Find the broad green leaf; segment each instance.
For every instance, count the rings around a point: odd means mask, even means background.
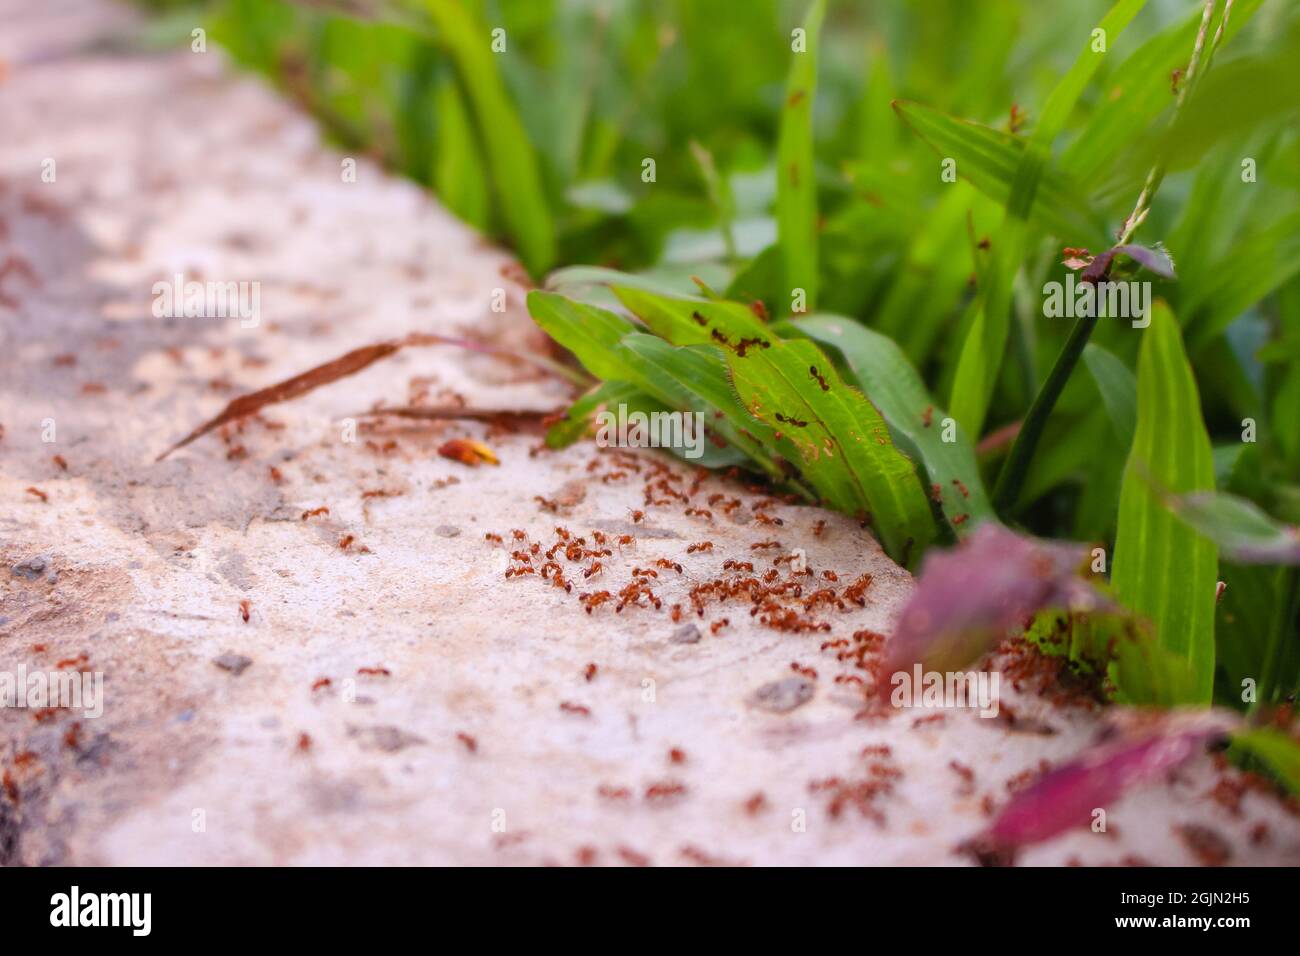
[[[528,305],[535,322],[558,343],[571,351],[592,374],[608,382],[626,383],[668,409],[685,412],[711,413],[713,408],[677,378],[666,374],[662,366],[664,356],[658,355],[658,362],[647,361],[644,352],[625,344],[629,339],[635,344],[638,334],[638,328],[625,318],[598,307],[574,301],[553,293],[534,291],[528,295]],[[728,439],[743,441],[743,436],[735,434],[724,418],[722,425]],[[763,461],[766,471],[781,474],[770,461]],[[725,381],[721,370],[714,370],[713,374]]]
[[[967,180],[983,193],[1001,205],[1007,204],[1013,183],[1027,148],[1025,139],[970,121],[958,119],[918,103],[899,101],[894,106],[900,116],[943,157],[955,160],[956,175]],[[1082,186],[1052,166],[1043,169],[1042,178],[1033,197],[1029,217],[1043,230],[1060,238],[1065,245],[1099,248],[1106,242],[1105,224],[1091,205]]]
[[[603,407],[616,406],[620,403],[629,404],[639,403],[637,397],[641,394],[635,386],[624,382],[605,382],[596,386],[578,398],[565,413],[563,418],[549,427],[545,437],[547,447],[558,450],[569,446],[583,437],[591,427],[593,416]]]
[[[571,300],[554,293],[533,290],[526,298],[530,314],[542,329],[559,344],[573,352],[586,369],[603,381],[629,380],[627,367],[616,347],[626,334],[637,330],[636,326],[627,319],[602,308]]]
[[[608,290],[612,284],[640,288],[660,294],[694,298],[698,293],[698,288],[687,274],[678,274],[662,268],[634,274],[604,267],[578,265],[558,269],[546,276],[545,289],[589,304],[612,308],[621,308],[618,299]],[[691,269],[707,279],[720,279],[709,270]]]
[[[849,319],[837,316],[817,315],[791,321],[790,325],[824,346],[833,348],[841,354],[863,392],[884,416],[896,441],[924,466],[929,484],[956,536],[963,536],[985,521],[996,519],[986,495],[969,439],[953,421],[950,440],[945,440],[947,414],[935,406],[920,377],[900,348],[890,339]]]
[[[913,464],[894,447],[886,423],[867,398],[841,380],[830,359],[808,340],[785,341],[779,338],[746,307],[728,302],[695,302],[664,298],[636,289],[615,288],[622,302],[657,334],[675,344],[720,346],[730,369],[734,387],[747,411],[777,432],[776,446],[782,457],[797,464],[808,483],[836,510],[869,518],[889,555],[904,565],[917,556],[934,534],[933,520]]]
[[[1196,681],[1192,697],[1183,703],[1209,704],[1214,676],[1214,604],[1218,555],[1215,545],[1175,518],[1160,502],[1161,489],[1176,493],[1214,490],[1212,451],[1202,418],[1199,396],[1174,315],[1162,301],[1152,308],[1151,325],[1144,331],[1139,360],[1137,422],[1121,493],[1112,582],[1122,603],[1151,621],[1158,645],[1185,659]]]
[[[574,353],[589,371],[611,384],[608,392],[598,389],[581,398],[566,417],[567,421],[579,416],[588,420],[601,404],[616,404],[621,400],[629,403],[625,389],[647,396],[666,409],[703,415],[704,426],[776,480],[785,481],[788,477],[769,450],[776,442],[740,407],[728,383],[727,367],[719,354],[710,354],[710,350],[676,348],[641,332],[626,319],[601,308],[574,301],[555,294],[535,291],[528,296],[530,313],[547,334]],[[555,440],[571,439],[569,431],[559,431]]]
[[[525,266],[535,276],[540,276],[554,263],[556,252],[551,212],[543,188],[536,154],[498,71],[489,32],[463,0],[426,0],[426,7],[437,28],[439,38],[457,64],[464,89],[473,106],[496,191],[497,205]]]
[[[741,407],[730,384],[726,362],[719,350],[705,346],[674,347],[656,336],[641,333],[630,333],[620,342],[620,348],[630,352],[642,366],[643,374],[662,386],[671,383],[684,397],[682,406],[706,415],[705,424],[730,445],[738,449],[774,479],[784,481],[788,478],[771,452],[776,446],[774,433],[760,421],[753,418]]]
[[[1136,425],[1137,384],[1133,374],[1123,362],[1112,353],[1094,343],[1090,343],[1084,348],[1083,357],[1086,365],[1094,380],[1115,431],[1116,437],[1126,451],[1131,445]]]
[[[814,0],[803,25],[804,47],[793,51],[777,143],[777,218],[779,243],[783,261],[786,305],[794,289],[804,289],[807,310],[813,308],[817,296],[818,276],[817,198],[814,159],[812,112],[817,80],[817,55],[826,0]]]

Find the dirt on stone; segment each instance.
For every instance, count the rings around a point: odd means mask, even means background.
[[[0,322],[0,671],[71,668],[104,675],[103,715],[0,709],[0,864],[709,864],[953,864],[1018,782],[1076,754],[1100,729],[1097,710],[1045,692],[1050,675],[1028,675],[1004,696],[1014,722],[952,711],[939,721],[869,705],[863,689],[870,665],[914,585],[853,520],[775,498],[737,476],[707,474],[655,451],[545,450],[535,429],[495,421],[359,415],[358,409],[457,405],[543,414],[571,399],[569,384],[524,365],[447,346],[399,350],[344,380],[220,425],[159,463],[158,456],[234,400],[360,348],[417,334],[476,338],[516,352],[543,347],[509,260],[416,189],[360,159],[355,183],[340,182],[341,160],[308,119],[213,53],[128,56],[94,40],[130,26],[129,12],[104,0],[0,1],[4,142],[0,150],[0,257],[20,256],[31,274],[5,286]],[[1207,759],[1113,807],[1116,837],[1080,831],[1022,853],[1021,863],[1297,863],[1300,824],[1276,796],[1244,785],[1233,811],[1213,797],[1242,778]],[[150,289],[177,272],[242,276],[262,283],[262,323],[154,317]],[[501,463],[473,467],[437,453],[450,440],[482,442]],[[843,583],[814,585],[788,566],[793,548]],[[842,600],[845,585],[868,575],[862,604]],[[44,156],[58,157],[57,182],[39,180]],[[488,308],[493,288],[506,289],[507,312]]]

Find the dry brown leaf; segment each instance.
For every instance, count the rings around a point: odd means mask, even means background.
[[[336,359],[313,368],[292,378],[232,400],[219,415],[201,425],[184,438],[164,451],[155,460],[160,461],[203,436],[222,426],[254,414],[268,406],[293,399],[320,387],[361,371],[375,362],[388,357],[408,346],[451,345],[485,353],[513,358],[533,364],[547,371],[573,380],[575,373],[539,356],[520,355],[468,340],[427,333],[413,333],[404,339],[388,341],[356,349]]]
[[[445,443],[437,450],[440,456],[461,462],[472,467],[476,466],[482,462],[499,466],[499,460],[491,449],[481,442],[470,439],[456,438]]]
[[[256,413],[267,406],[296,398],[319,387],[360,371],[377,361],[396,353],[406,342],[390,341],[354,350],[337,359],[316,367],[287,380],[232,400],[219,415],[203,424],[158,456],[156,461],[161,461],[173,452],[188,445],[204,435],[224,425]]]

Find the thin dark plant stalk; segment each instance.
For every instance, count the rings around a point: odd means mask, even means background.
[[[1030,463],[1047,422],[1085,347],[1098,320],[1097,315],[1078,319],[1024,420],[1021,429],[1001,470],[992,495],[992,506],[999,512],[1008,513],[1017,501],[1027,476]]]
[[[1078,319],[1024,420],[1022,427],[1001,470],[992,495],[992,504],[997,511],[1007,513],[1014,509],[1024,485],[1029,468],[1046,425],[1062,392],[1067,384],[1098,321],[1097,315]],[[1207,49],[1206,41],[1217,0],[1207,0],[1188,67],[1179,90],[1170,124],[1174,123],[1192,90],[1209,66],[1213,54],[1221,43],[1234,1],[1227,0],[1220,23]],[[1146,218],[1166,172],[1165,163],[1157,163],[1150,171],[1132,212],[1125,220],[1118,235],[1117,246],[1128,243]],[[1109,265],[1097,283],[1106,282],[1111,271]]]

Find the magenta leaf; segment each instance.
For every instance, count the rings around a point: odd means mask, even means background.
[[[992,649],[1013,628],[1021,628],[1030,615],[1048,608],[1088,611],[1110,606],[1104,597],[1078,575],[1085,557],[1084,547],[1043,541],[1018,534],[990,521],[979,528],[956,549],[931,553],[926,557],[914,594],[902,612],[886,649],[880,673],[885,676],[908,670],[919,662],[927,670],[954,671]],[[888,680],[880,682],[884,692]]]
[[[1163,249],[1153,249],[1135,244],[1126,244],[1112,247],[1096,256],[1082,273],[1082,281],[1095,283],[1101,279],[1116,256],[1124,254],[1148,270],[1165,279],[1175,279],[1176,275],[1172,259]]]
[[[1144,714],[1135,726],[1084,752],[1074,760],[1049,772],[1011,799],[983,836],[975,841],[985,854],[1010,855],[1016,848],[1045,841],[1069,829],[1092,823],[1095,809],[1110,810],[1127,791],[1171,771],[1202,752],[1211,741],[1225,736],[1238,723],[1231,715],[1204,711],[1181,713],[1167,712],[1153,718]]]
[[[1249,500],[1224,493],[1198,492],[1179,496],[1165,495],[1165,504],[1183,521],[1216,544],[1224,558],[1239,564],[1255,564],[1300,565],[1300,528],[1279,523]]]

